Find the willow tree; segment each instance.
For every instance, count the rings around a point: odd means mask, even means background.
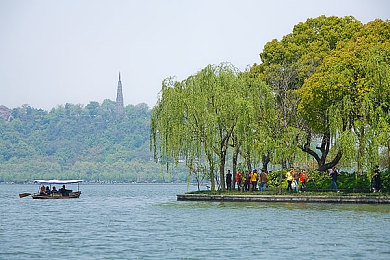
[[[214,174],[217,163],[213,154],[213,152],[208,145],[208,141],[205,137],[209,127],[208,115],[204,110],[208,103],[207,97],[203,93],[205,92],[203,79],[198,75],[188,77],[182,84],[183,92],[186,94],[181,97],[180,101],[183,105],[182,116],[184,117],[186,138],[183,140],[184,148],[181,152],[182,153],[187,165],[191,171],[207,171],[208,168],[208,176],[211,183],[212,189],[215,189],[215,178]],[[208,83],[211,84],[212,80],[210,77]],[[208,166],[204,165],[207,161]]]
[[[242,146],[241,155],[245,158],[248,154],[247,150],[252,151],[250,160],[254,165],[258,165],[261,163],[263,168],[267,169],[269,163],[273,158],[274,151],[276,148],[274,138],[278,138],[274,134],[274,126],[278,119],[278,114],[275,97],[271,88],[260,79],[255,71],[248,71],[243,74],[243,79],[245,88],[243,90],[243,96],[249,103],[246,108],[244,107],[240,109],[241,113],[240,122],[238,122],[234,136]]]
[[[151,147],[153,150],[155,159],[160,161],[166,164],[168,169],[169,165],[170,159],[175,159],[175,163],[179,160],[181,153],[186,147],[186,123],[183,117],[182,112],[184,108],[184,104],[181,100],[184,93],[182,86],[180,82],[176,82],[171,78],[164,80],[162,85],[161,96],[157,104],[153,109],[151,115]]]
[[[339,42],[350,39],[362,27],[361,23],[352,17],[339,18],[334,16],[330,17],[320,16],[294,26],[292,33],[287,35],[280,41],[274,40],[265,44],[263,52],[259,55],[263,63],[252,69],[259,71],[260,76],[272,87],[277,99],[280,111],[280,116],[279,118],[280,126],[288,136],[292,131],[298,134],[298,138],[290,135],[291,140],[286,139],[285,146],[290,146],[293,151],[292,145],[297,145],[304,152],[312,156],[317,162],[319,170],[325,170],[333,164],[336,164],[341,157],[341,153],[339,153],[332,159],[330,164],[325,162],[329,153],[330,141],[330,133],[329,129],[323,129],[319,132],[314,129],[310,128],[308,122],[302,119],[297,113],[297,108],[301,98],[298,91],[302,86],[305,80],[309,78],[321,64],[324,58],[333,50],[334,50]],[[321,145],[314,149],[310,146],[314,137],[322,137]]]
[[[225,190],[224,171],[227,153],[233,132],[242,112],[236,107],[245,107],[245,102],[240,95],[240,91],[243,87],[242,81],[236,68],[230,64],[223,63],[217,66],[207,65],[203,70],[181,82],[175,82],[167,79],[163,84],[161,96],[152,112],[151,125],[151,144],[155,152],[155,158],[159,158],[168,165],[170,159],[177,161],[184,156],[189,167],[193,167],[195,162],[207,161],[210,171],[210,179],[213,190],[215,186],[214,169],[219,168],[219,178],[221,182],[221,188]]]
[[[362,79],[358,82],[367,86],[368,90],[367,98],[370,102],[371,111],[368,122],[372,130],[368,138],[366,138],[368,150],[367,154],[369,162],[379,164],[378,155],[378,151],[383,147],[387,147],[387,168],[390,169],[390,79],[390,20],[383,21],[377,18],[377,20],[367,23],[361,31],[355,35],[355,42],[360,43],[358,49],[354,49],[356,54],[360,49],[364,55],[362,57],[361,66],[363,69]]]
[[[189,169],[189,173],[209,168],[209,179],[214,190],[215,185],[214,170],[215,164],[212,152],[208,146],[205,138],[209,124],[208,114],[203,111],[207,104],[207,100],[203,94],[204,91],[199,83],[199,77],[195,76],[188,77],[185,81],[177,82],[170,78],[163,81],[161,95],[156,106],[153,108],[151,118],[151,145],[154,152],[155,159],[165,164],[168,170],[172,160],[177,164],[183,157]],[[205,167],[205,162],[208,162],[209,167]]]
[[[312,77],[306,81],[300,91],[302,95],[299,111],[307,121],[312,129],[330,129],[334,140],[334,146],[345,155],[345,160],[357,160],[358,172],[362,173],[365,164],[370,167],[379,162],[378,154],[380,146],[387,146],[388,134],[383,134],[388,124],[388,116],[390,101],[390,86],[389,82],[390,66],[390,23],[377,20],[367,24],[348,41],[340,44],[327,58]]]

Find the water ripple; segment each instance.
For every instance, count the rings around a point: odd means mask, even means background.
[[[332,259],[336,258],[355,259],[387,259],[390,253],[389,244],[390,234],[389,229],[390,205],[361,205],[269,203],[205,202],[176,202],[176,194],[186,192],[187,185],[83,185],[81,198],[73,200],[33,200],[29,198],[18,199],[17,194],[37,188],[32,185],[0,185],[0,202],[2,206],[0,213],[0,259],[40,259],[45,256],[55,259],[63,258],[88,259],[237,259],[253,258],[278,259],[294,258],[307,259]]]

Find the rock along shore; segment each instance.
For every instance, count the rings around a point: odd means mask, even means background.
[[[214,201],[237,202],[280,202],[303,203],[338,203],[361,204],[390,204],[390,198],[385,196],[305,196],[283,195],[218,195],[196,194],[177,194],[177,201]]]

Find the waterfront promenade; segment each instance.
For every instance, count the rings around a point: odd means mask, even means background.
[[[177,201],[208,201],[245,202],[280,202],[303,203],[334,203],[367,204],[390,204],[390,197],[384,196],[323,196],[283,195],[221,195],[199,194],[177,194]]]

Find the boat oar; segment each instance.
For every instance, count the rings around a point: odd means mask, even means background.
[[[22,193],[20,194],[19,195],[20,198],[26,197],[32,195],[31,193]]]

